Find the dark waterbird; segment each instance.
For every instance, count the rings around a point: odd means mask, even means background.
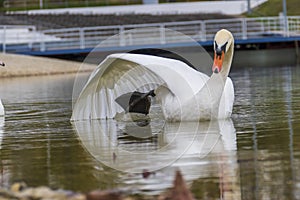
[[[128,113],[139,113],[147,115],[149,112],[151,104],[151,100],[150,96],[155,97],[154,90],[151,90],[150,92],[144,93],[136,91],[124,94],[115,99],[116,102]]]

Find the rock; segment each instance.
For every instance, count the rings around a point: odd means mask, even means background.
[[[27,187],[25,183],[21,182],[22,183],[16,183],[12,184],[10,190],[0,189],[0,200],[30,200],[34,199],[41,200],[86,200],[86,196],[84,194],[76,193],[71,191],[59,190],[52,190],[51,188],[42,186],[40,187],[33,188]]]
[[[57,192],[47,187],[41,186],[42,187],[32,188],[28,188],[16,194],[20,199],[24,199],[22,198],[29,199],[54,199],[52,200],[66,199],[65,195],[61,192]]]
[[[34,188],[28,187],[27,188],[26,184],[21,182],[22,183],[16,183],[12,185],[10,190],[0,189],[0,200],[128,200],[141,199],[138,197],[131,197],[124,194],[128,193],[120,189],[104,190],[103,191],[99,190],[92,191],[85,195],[80,193],[76,193],[71,191],[61,190],[52,190],[51,188],[42,186]],[[187,187],[183,178],[179,170],[176,174],[172,189],[158,197],[158,200],[194,200],[193,195]],[[145,179],[153,173],[146,170],[142,172]]]
[[[7,199],[11,200],[18,199],[14,194],[14,193],[8,190],[2,189],[0,189],[0,200],[9,200]]]
[[[27,187],[26,183],[22,182],[19,182],[12,184],[10,188],[11,191],[14,192],[19,192],[25,189],[26,187],[27,189]]]
[[[180,171],[176,171],[175,179],[173,183],[173,187],[167,194],[163,194],[158,197],[158,200],[194,200],[194,198],[192,194],[188,188],[187,187]]]
[[[91,192],[86,195],[87,199],[88,200],[121,200],[122,198],[121,192],[118,190],[106,190],[102,191],[100,190],[96,190]]]

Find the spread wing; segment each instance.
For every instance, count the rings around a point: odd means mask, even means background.
[[[148,92],[162,85],[166,86],[173,94],[182,99],[187,99],[202,88],[208,78],[207,76],[196,71],[184,63],[177,60],[147,55],[133,54],[125,53],[123,54],[113,54],[107,57],[94,71],[90,76],[87,82],[75,104],[73,109],[72,120],[101,119],[112,118],[119,112],[123,112],[122,108],[115,100],[122,95],[127,93],[136,91],[141,92]]]

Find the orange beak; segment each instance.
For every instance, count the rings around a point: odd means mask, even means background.
[[[223,50],[221,54],[222,55],[220,55],[215,52],[214,55],[214,61],[212,69],[213,73],[219,73],[221,71],[222,67],[225,54]]]

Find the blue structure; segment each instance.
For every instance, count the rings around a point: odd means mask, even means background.
[[[173,43],[171,44],[160,44],[138,45],[119,46],[111,47],[104,47],[95,49],[93,48],[83,48],[85,49],[79,48],[55,49],[44,51],[42,51],[38,48],[30,48],[26,45],[12,45],[6,47],[6,51],[19,54],[39,56],[52,56],[75,55],[84,55],[89,53],[93,50],[100,52],[108,52],[129,51],[139,49],[154,48],[158,49],[163,48],[165,49],[181,47],[188,47],[194,45],[190,43]],[[267,49],[272,47],[272,46],[280,44],[282,48],[298,48],[296,43],[300,44],[300,36],[287,37],[277,36],[268,36],[270,37],[257,38],[243,39],[239,39],[235,40],[235,44],[237,47],[237,49],[242,49],[246,50],[252,48],[254,46],[258,49]],[[200,45],[209,50],[212,48],[213,42],[212,40],[204,42],[200,41],[199,42]],[[4,48],[0,48],[2,50]]]
[[[212,50],[213,38],[215,33],[220,29],[225,28],[231,31],[235,38],[236,49],[266,49],[280,46],[280,48],[298,48],[300,39],[300,16],[294,16],[285,18],[279,17],[247,18],[239,18],[216,20],[209,20],[161,23],[149,24],[141,24],[114,26],[56,29],[41,31],[37,31],[32,27],[28,27],[28,29],[19,34],[16,32],[9,33],[14,27],[3,27],[3,43],[0,49],[4,52],[8,52],[20,54],[44,56],[50,56],[85,55],[92,51],[107,52],[129,51],[144,48],[154,48],[158,49],[163,48],[165,49],[179,47],[188,47],[195,44],[195,40],[201,45],[208,50]],[[288,29],[284,26],[288,23]],[[17,31],[21,28],[16,27]],[[14,34],[16,38],[12,38]]]

